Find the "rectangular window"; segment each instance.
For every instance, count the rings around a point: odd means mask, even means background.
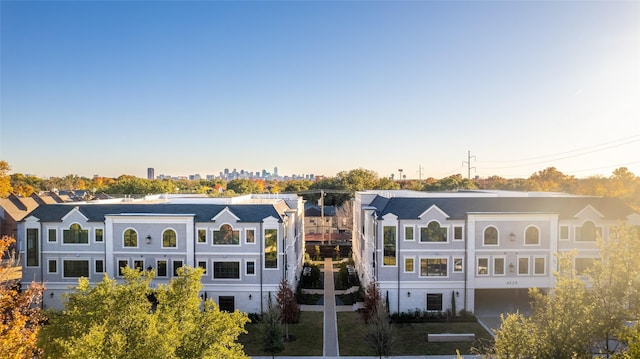
[[[420,276],[448,276],[447,269],[447,258],[420,258]]]
[[[560,226],[560,230],[559,239],[562,240],[568,240],[569,238],[569,227],[567,226]]]
[[[505,258],[501,257],[494,257],[493,260],[493,274],[496,275],[504,275],[505,273]]]
[[[227,224],[221,226],[220,230],[213,230],[213,245],[240,245],[239,237],[240,238],[239,230],[233,230],[231,226]]]
[[[484,257],[481,257],[477,258],[477,275],[488,275],[489,271],[489,267],[488,266],[489,262],[489,258]]]
[[[396,266],[396,226],[383,226],[383,266]]]
[[[134,260],[134,268],[137,270],[143,271],[144,269],[144,261],[142,260]]]
[[[414,240],[414,227],[412,226],[406,226],[405,229],[405,235],[404,239],[407,240]]]
[[[49,260],[48,263],[48,273],[57,273],[57,260]]]
[[[428,293],[427,296],[427,310],[430,311],[442,311],[443,307],[443,295],[440,293],[437,294],[433,293]]]
[[[447,231],[447,227],[441,227],[440,224],[435,221],[431,221],[427,227],[420,227],[420,242],[447,242],[447,238],[448,236]]]
[[[230,312],[228,313],[234,312],[235,308],[235,301],[233,296],[219,296],[218,304],[219,306],[220,311]]]
[[[547,272],[546,271],[545,269],[546,265],[545,257],[535,257],[534,260],[534,275],[543,275]]]
[[[453,272],[456,273],[462,273],[464,270],[464,262],[462,257],[454,257],[453,260]]]
[[[27,229],[26,252],[26,258],[27,256],[26,265],[29,266],[35,266],[35,267],[39,266],[39,231],[36,227]]]
[[[63,243],[68,244],[88,244],[88,237],[89,237],[87,229],[82,229],[80,225],[76,223],[77,224],[72,224],[68,230],[63,230]]]
[[[157,276],[160,277],[166,277],[168,272],[167,271],[167,261],[165,260],[158,260],[157,263]]]
[[[57,231],[57,229],[49,229],[48,232],[48,241],[51,242],[56,242],[57,240],[57,235],[56,237]]]
[[[123,274],[123,268],[130,266],[128,260],[119,260],[118,263],[118,276],[122,276]]]
[[[247,261],[246,264],[246,275],[255,275],[255,262],[253,261]]]
[[[253,229],[246,229],[245,234],[245,239],[246,243],[255,243],[255,230]]]
[[[63,276],[69,278],[89,277],[89,260],[63,260]]]
[[[104,271],[104,261],[102,260],[95,260],[95,272],[98,273],[103,273]]]
[[[595,258],[575,258],[575,262],[574,262],[576,273],[579,275],[583,275],[587,274],[588,270],[591,269],[597,259]]]
[[[95,242],[103,242],[103,229],[95,229]]]
[[[277,229],[264,229],[264,267],[267,268],[278,268],[278,262],[277,233]]]
[[[454,229],[454,240],[463,240],[463,227],[461,226],[455,226]]]
[[[197,242],[200,243],[205,243],[207,242],[207,238],[206,233],[207,235],[207,230],[205,229],[198,229],[198,238]]]
[[[525,275],[529,274],[529,258],[527,257],[522,257],[518,258],[518,274],[521,275]]]
[[[178,276],[178,269],[179,269],[183,266],[183,262],[180,260],[175,260],[171,263],[173,263],[173,276]]]
[[[405,267],[404,271],[408,273],[412,273],[415,271],[414,266],[414,258],[405,258]]]
[[[207,261],[198,261],[198,267],[202,268],[204,271],[205,276],[207,273]]]
[[[214,262],[214,278],[219,279],[240,279],[239,268],[239,262]]]

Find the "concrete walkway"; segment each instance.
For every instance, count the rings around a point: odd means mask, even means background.
[[[325,258],[324,265],[324,334],[323,357],[338,357],[339,353],[337,327],[336,302],[335,299],[335,292],[333,276],[333,266],[331,258]]]

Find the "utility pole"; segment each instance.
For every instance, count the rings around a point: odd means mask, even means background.
[[[419,168],[418,172],[419,176],[419,181],[421,181],[422,173],[422,169],[424,168],[420,165],[419,164]]]
[[[324,234],[325,228],[324,230],[325,225],[324,216],[324,191],[322,190],[320,190],[320,197],[321,217],[321,233],[322,233],[321,237],[322,241],[322,245],[324,245]]]
[[[475,161],[476,160],[476,156],[471,156],[470,151],[468,151],[468,157],[467,161],[463,161],[463,166],[466,164],[468,168],[468,179],[470,179],[470,175],[471,169],[475,169],[475,167],[471,167],[471,161],[472,157]]]

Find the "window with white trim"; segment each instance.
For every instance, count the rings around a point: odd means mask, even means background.
[[[89,260],[63,260],[63,276],[66,278],[72,278],[89,277]]]
[[[528,275],[529,273],[529,257],[519,257],[518,260],[518,275]]]
[[[414,226],[405,226],[404,229],[404,240],[411,241],[415,240],[414,239]]]
[[[575,242],[595,242],[597,238],[602,238],[602,228],[595,226],[594,222],[590,221],[585,221],[581,227],[575,227]]]
[[[175,230],[171,229],[166,229],[162,234],[162,247],[165,248],[176,248],[177,246],[177,235]]]
[[[404,272],[407,273],[411,273],[415,272],[414,263],[414,258],[412,257],[406,257],[404,263],[405,261]]]
[[[533,260],[534,271],[534,275],[545,275],[546,273],[546,258],[544,257],[534,257]]]
[[[207,230],[205,229],[198,229],[197,231],[198,235],[198,239],[197,242],[200,243],[207,243]]]
[[[383,226],[383,266],[396,266],[396,247],[397,243],[396,238],[396,226]]]
[[[214,279],[240,279],[240,273],[239,269],[240,267],[240,263],[236,261],[234,262],[214,262]]]
[[[70,225],[69,229],[63,229],[63,244],[89,244],[88,236],[89,237],[88,233],[88,229],[82,229],[81,225],[77,223],[74,223]]]
[[[426,307],[427,311],[442,311],[443,309],[443,295],[440,293],[428,293],[426,296]]]
[[[503,257],[494,257],[493,260],[493,275],[499,276],[505,274],[505,258]]]
[[[454,235],[453,239],[456,240],[463,240],[463,227],[461,226],[454,226]]]
[[[123,247],[137,247],[138,245],[138,237],[137,232],[133,229],[129,228],[124,231],[123,236]]]
[[[452,271],[455,273],[460,273],[464,272],[464,258],[462,257],[454,257],[453,260],[453,267]]]
[[[490,226],[484,229],[483,238],[483,245],[498,245],[498,232],[497,228],[493,226]]]
[[[559,235],[559,239],[562,240],[569,240],[569,226],[560,226]]]
[[[539,245],[540,243],[540,238],[539,229],[534,226],[530,226],[526,229],[525,234],[525,245]]]
[[[420,242],[447,242],[448,238],[447,233],[447,227],[443,227],[436,221],[430,221],[426,227],[420,227]]]
[[[489,273],[489,258],[487,257],[478,257],[477,260],[477,275],[482,276],[488,275]]]
[[[57,260],[53,259],[49,260],[48,261],[48,273],[57,273]]]
[[[448,276],[448,262],[447,258],[420,258],[420,276],[424,277],[433,276],[440,276],[444,277]]]

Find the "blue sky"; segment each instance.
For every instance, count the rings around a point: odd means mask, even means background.
[[[0,82],[0,159],[9,162],[14,172],[48,177],[68,174],[114,176],[128,174],[146,177],[146,167],[154,167],[157,175],[217,174],[226,167],[256,171],[277,166],[281,174],[335,175],[338,171],[363,168],[375,171],[381,176],[397,175],[400,167],[408,178],[442,177],[457,173],[468,174],[463,164],[471,150],[474,176],[526,177],[550,165],[579,178],[599,174],[607,176],[620,165],[640,176],[640,2],[553,1],[537,2],[478,1],[452,2],[418,1],[268,1],[264,2],[168,1],[1,1],[0,6],[1,25]]]

